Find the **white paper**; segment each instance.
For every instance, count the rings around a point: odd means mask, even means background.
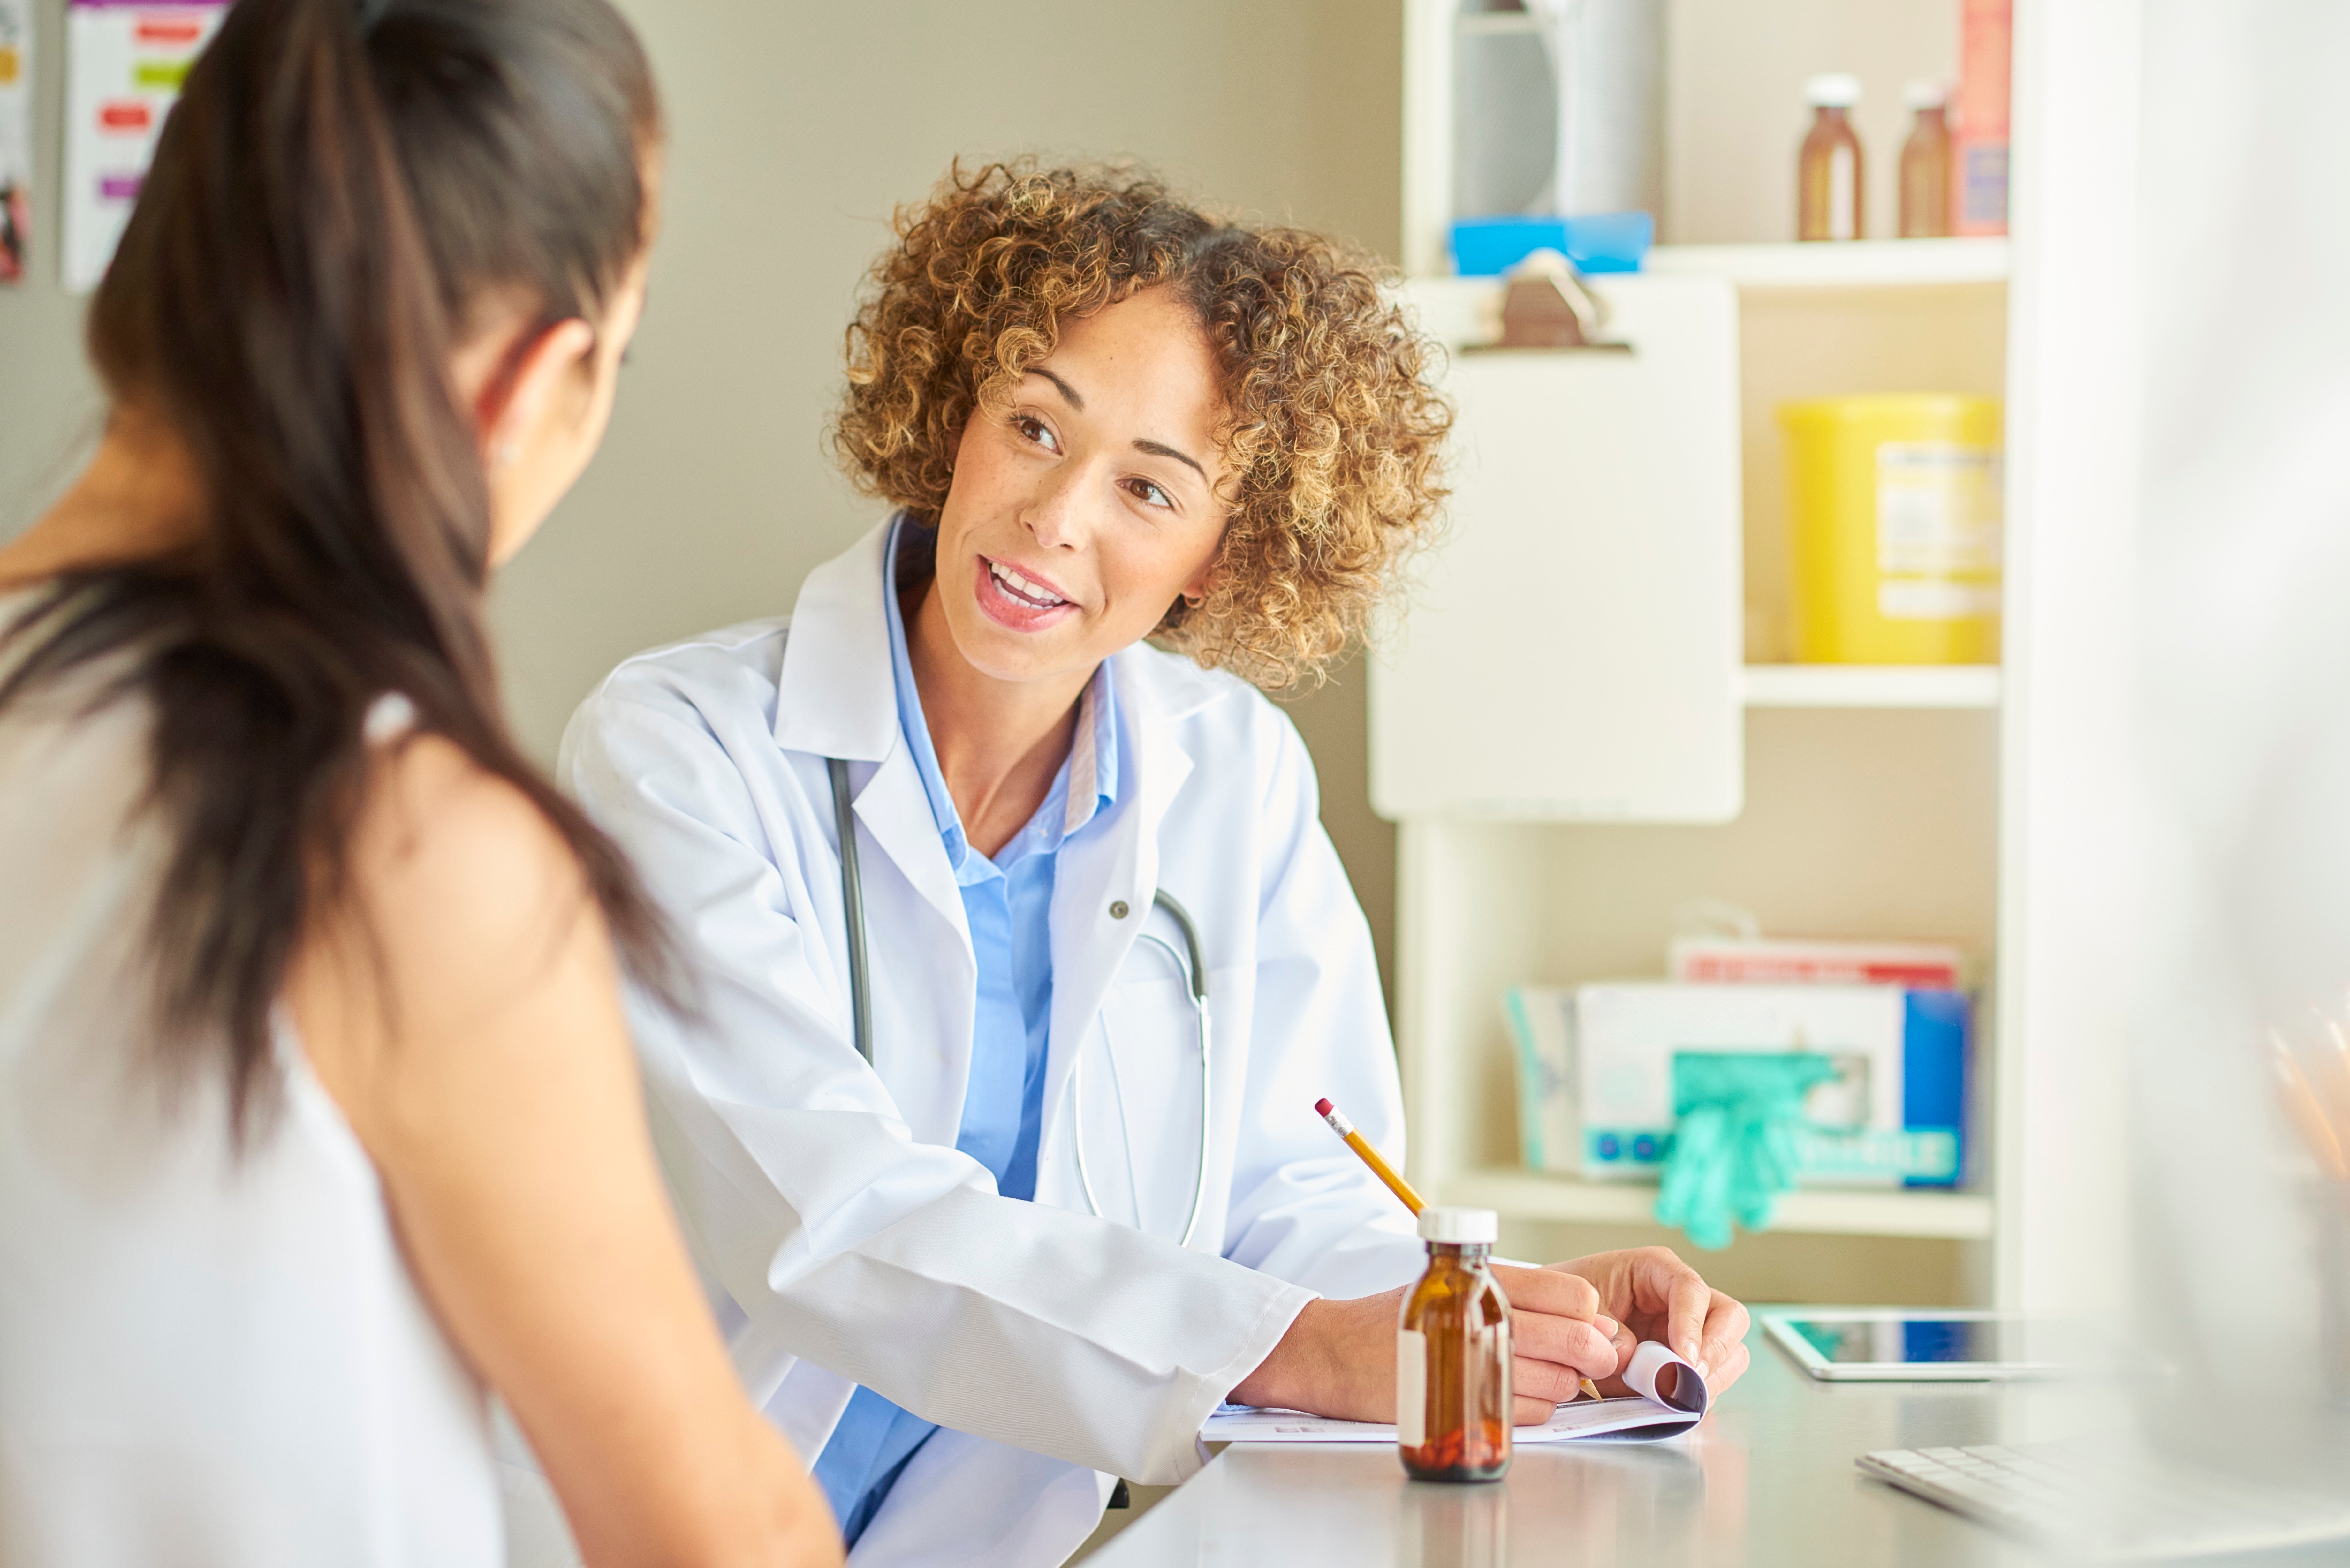
[[[63,209],[64,284],[70,291],[88,292],[103,277],[141,186],[166,115],[176,101],[186,70],[215,31],[226,9],[226,0],[170,0],[158,4],[135,4],[123,0],[70,0],[68,11],[66,160]]]
[[[0,283],[20,283],[27,265],[30,246],[31,195],[34,170],[31,109],[34,75],[33,19],[30,0],[0,0]]]
[[[1646,1442],[1676,1437],[1699,1424],[1708,1409],[1709,1393],[1694,1368],[1659,1342],[1641,1343],[1624,1370],[1624,1379],[1636,1394],[1598,1401],[1583,1400],[1557,1407],[1550,1419],[1540,1426],[1513,1428],[1513,1442],[1525,1445],[1588,1441]],[[1281,1409],[1225,1406],[1210,1417],[1200,1435],[1201,1442],[1281,1443],[1397,1443],[1395,1425],[1343,1421]],[[1659,1376],[1667,1366],[1679,1369],[1669,1394],[1659,1394]]]

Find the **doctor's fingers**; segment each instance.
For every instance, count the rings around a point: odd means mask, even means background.
[[[1616,1332],[1616,1322],[1603,1314],[1600,1293],[1592,1282],[1579,1275],[1551,1269],[1495,1265],[1492,1271],[1515,1314],[1535,1313],[1599,1324],[1603,1333],[1611,1335]]]
[[[1580,1378],[1599,1379],[1614,1376],[1619,1363],[1613,1339],[1587,1322],[1522,1312],[1513,1314],[1513,1355],[1521,1376],[1517,1386],[1522,1392],[1540,1397],[1555,1392],[1561,1400],[1572,1397]]]
[[[1700,1360],[1707,1369],[1708,1388],[1716,1394],[1736,1380],[1747,1366],[1748,1353],[1743,1342],[1750,1326],[1750,1316],[1745,1306],[1727,1295],[1713,1292],[1702,1334]]]
[[[1709,1398],[1717,1398],[1741,1377],[1748,1367],[1750,1354],[1746,1345],[1740,1344],[1733,1345],[1711,1364],[1712,1369],[1706,1380]]]
[[[1514,1392],[1513,1399],[1513,1424],[1518,1426],[1539,1426],[1550,1420],[1555,1413],[1557,1401],[1533,1398],[1523,1392]]]
[[[1662,1341],[1676,1354],[1703,1367],[1706,1364],[1705,1343],[1713,1323],[1711,1314],[1716,1301],[1737,1304],[1708,1287],[1700,1273],[1667,1248],[1646,1248],[1610,1256],[1626,1269],[1635,1313],[1643,1319],[1643,1333],[1648,1332],[1649,1314],[1662,1313]]]
[[[1700,1357],[1710,1373],[1720,1373],[1732,1353],[1746,1350],[1746,1332],[1750,1320],[1745,1308],[1719,1291],[1713,1291],[1713,1301],[1706,1309],[1706,1326]]]

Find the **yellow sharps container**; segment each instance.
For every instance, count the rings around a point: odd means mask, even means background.
[[[1955,394],[1883,394],[1816,400],[1781,405],[1791,484],[1796,658],[1804,662],[1888,664],[1983,663],[1999,659],[2002,510],[2002,410],[1995,400]]]

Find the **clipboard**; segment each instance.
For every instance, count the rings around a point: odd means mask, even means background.
[[[1737,296],[1726,279],[1623,275],[1585,282],[1606,305],[1611,349],[1462,349],[1496,339],[1503,285],[1495,280],[1426,280],[1409,286],[1424,327],[1454,348],[1441,385],[1456,404],[1447,535],[1419,568],[1397,639],[1370,669],[1370,794],[1388,818],[1447,815],[1523,820],[1717,823],[1735,818],[1743,805],[1743,583]]]

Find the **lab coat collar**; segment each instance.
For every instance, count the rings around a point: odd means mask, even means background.
[[[784,749],[850,761],[881,762],[897,743],[898,719],[885,611],[885,560],[894,516],[886,518],[847,551],[810,572],[795,604],[780,677],[775,739]]]
[[[795,602],[780,674],[775,738],[782,749],[879,765],[854,783],[854,810],[876,843],[961,940],[969,963],[969,935],[959,887],[938,832],[919,768],[903,740],[899,719],[887,621],[884,566],[895,515],[885,519],[847,551],[811,571]],[[947,1066],[959,1088],[968,1052],[968,1040],[949,1046]],[[891,1048],[877,1041],[877,1064]]]

